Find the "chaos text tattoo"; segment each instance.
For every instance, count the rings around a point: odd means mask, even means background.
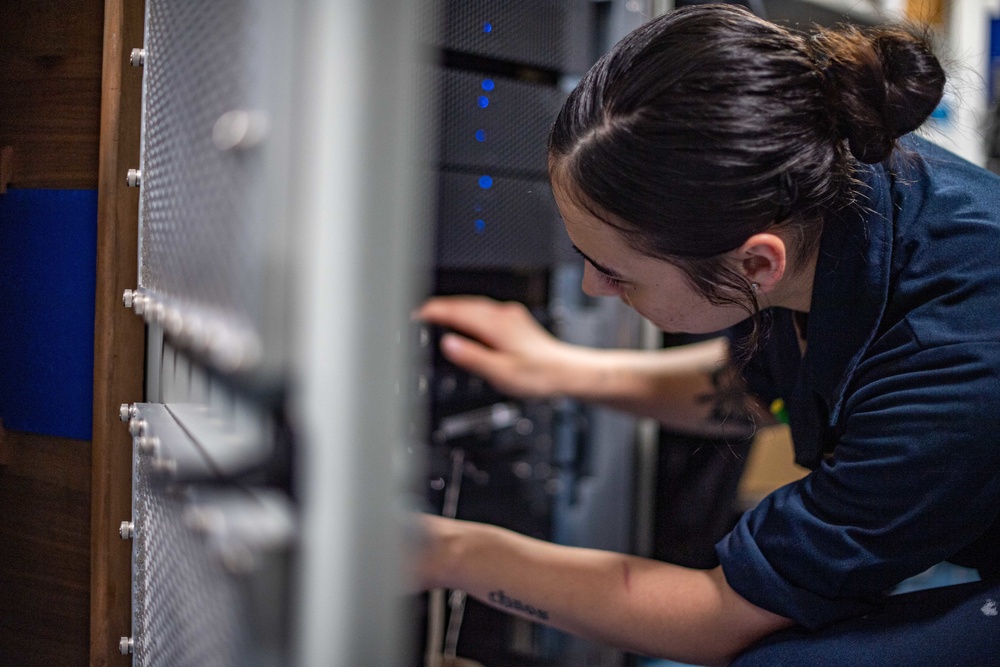
[[[519,600],[509,597],[501,590],[489,592],[488,597],[489,601],[498,606],[523,613],[541,620],[548,620],[549,616],[548,612],[524,603]]]

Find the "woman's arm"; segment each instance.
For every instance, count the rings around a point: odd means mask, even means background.
[[[658,351],[608,350],[572,345],[554,338],[537,323],[521,303],[501,303],[480,297],[431,298],[418,313],[423,320],[459,331],[442,337],[442,353],[452,362],[483,377],[501,391],[519,397],[543,397],[563,395],[628,411],[637,415],[654,418],[672,430],[707,436],[746,436],[756,427],[770,422],[770,415],[744,392],[739,375],[730,365],[728,341],[723,338]]]
[[[628,555],[554,545],[492,526],[424,516],[428,542],[423,561],[423,584],[428,587],[458,588],[497,608],[586,637],[642,654],[701,664],[723,664],[760,639],[776,631],[791,626],[793,622],[749,603],[729,587],[721,570],[694,570]]]

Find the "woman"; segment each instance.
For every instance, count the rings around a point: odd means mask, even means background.
[[[1000,622],[997,618],[1000,532],[1000,188],[994,176],[908,135],[924,121],[941,98],[945,73],[922,41],[899,31],[827,31],[806,39],[728,5],[679,9],[638,29],[595,65],[570,96],[553,127],[549,145],[551,182],[569,236],[586,261],[583,286],[587,294],[617,296],[666,331],[705,333],[739,324],[746,331],[731,362],[723,341],[656,353],[586,350],[551,339],[520,308],[476,299],[435,299],[424,306],[423,318],[462,331],[442,339],[445,356],[515,395],[566,394],[653,415],[674,429],[735,434],[762,422],[765,406],[778,397],[787,404],[797,461],[813,470],[805,479],[778,490],[749,512],[717,546],[720,567],[702,572],[623,555],[548,545],[489,526],[428,518],[423,584],[464,589],[481,600],[542,622],[644,653],[697,663],[780,664],[991,664],[1000,654]],[[897,583],[945,559],[980,569],[984,582],[906,596],[886,596]],[[729,406],[742,378],[746,399]]]

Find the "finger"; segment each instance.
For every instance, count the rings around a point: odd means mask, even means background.
[[[504,355],[480,343],[456,334],[447,334],[441,338],[441,350],[446,359],[468,371],[483,377],[492,384],[506,385],[504,369],[510,365],[503,361]]]
[[[439,297],[430,300],[424,304],[417,314],[418,318],[430,323],[453,329],[471,337],[489,342],[496,338],[497,325],[496,321],[501,315],[500,303],[484,297]]]

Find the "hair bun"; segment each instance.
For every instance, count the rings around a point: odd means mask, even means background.
[[[867,163],[877,163],[887,159],[895,146],[895,140],[919,127],[929,116],[941,100],[945,79],[944,71],[925,40],[897,28],[885,28],[864,32],[852,26],[818,33],[812,42],[816,60],[826,64],[821,66],[840,137],[847,140],[849,149],[858,160]]]

